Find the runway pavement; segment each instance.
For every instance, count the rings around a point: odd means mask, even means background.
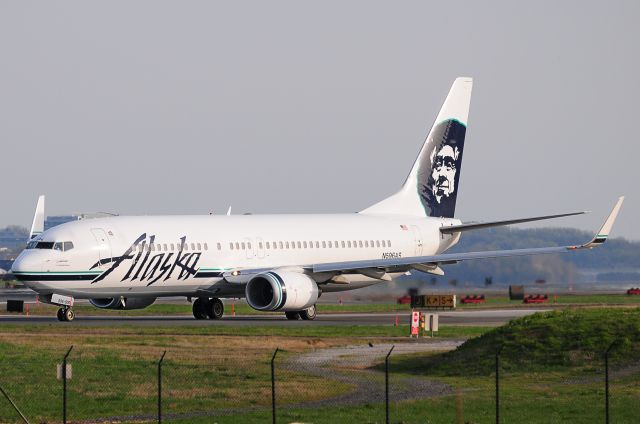
[[[398,315],[399,324],[409,324],[410,318],[409,312],[402,313],[355,313],[321,314],[313,321],[291,321],[286,319],[283,314],[225,316],[220,320],[197,320],[190,316],[147,316],[129,317],[104,315],[98,316],[83,316],[79,313],[73,323],[59,323],[54,315],[49,316],[0,315],[0,324],[22,325],[43,324],[73,325],[88,326],[111,326],[118,325],[164,327],[182,326],[324,326],[377,325],[392,325]],[[545,309],[501,309],[497,310],[485,310],[443,311],[438,312],[441,325],[496,326],[501,325],[515,318],[547,310]]]

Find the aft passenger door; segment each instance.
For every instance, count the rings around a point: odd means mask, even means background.
[[[421,232],[419,227],[415,225],[411,225],[411,229],[413,236],[414,240],[415,252],[414,256],[420,256],[422,255],[423,247],[423,242]]]
[[[112,255],[110,243],[106,233],[103,229],[99,228],[92,228],[91,231],[97,243],[98,260],[100,261],[100,267],[107,267],[108,265],[107,261],[111,261]]]

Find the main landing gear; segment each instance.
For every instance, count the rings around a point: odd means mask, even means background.
[[[216,298],[198,298],[193,302],[192,311],[193,309],[193,314],[196,319],[218,319],[222,318],[224,311],[224,305],[220,299]]]
[[[71,308],[66,307],[62,307],[58,309],[57,313],[57,317],[59,321],[64,321],[68,322],[73,321],[75,317],[75,313],[74,312]]]
[[[317,306],[313,305],[306,309],[301,311],[297,311],[285,312],[285,316],[290,320],[300,320],[298,319],[307,320],[315,320],[317,313],[316,307]]]

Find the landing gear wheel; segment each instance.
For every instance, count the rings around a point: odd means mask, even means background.
[[[72,309],[68,308],[69,309],[65,309],[63,313],[64,319],[64,321],[70,322],[74,320],[75,316],[75,314]]]
[[[211,298],[207,303],[206,312],[207,316],[211,319],[221,319],[224,313],[224,305],[220,299],[216,298]]]
[[[313,320],[315,319],[317,314],[316,307],[317,306],[313,305],[312,306],[304,310],[299,312],[300,317],[304,320]]]
[[[300,314],[299,312],[295,312],[291,311],[293,312],[285,312],[285,315],[288,320],[299,320],[300,318]]]
[[[57,319],[60,321],[65,321],[64,314],[64,308],[59,308],[57,312]]]
[[[194,302],[192,307],[192,311],[195,318],[200,320],[203,319],[207,319],[207,307],[208,299],[206,298],[197,298]]]

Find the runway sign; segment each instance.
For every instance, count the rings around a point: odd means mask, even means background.
[[[411,328],[411,334],[409,334],[413,337],[414,336],[418,337],[419,333],[420,323],[420,312],[418,311],[412,311]]]

